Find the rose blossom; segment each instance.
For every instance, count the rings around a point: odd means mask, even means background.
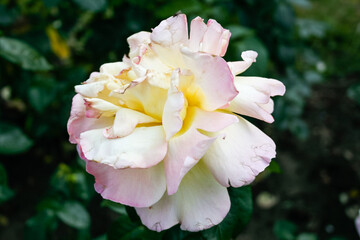
[[[152,32],[140,32],[128,37],[130,52],[128,57],[124,57],[122,62],[108,63],[101,66],[100,71],[92,73],[87,81],[75,87],[77,93],[74,97],[68,127],[71,143],[77,144],[79,153],[86,162],[88,172],[95,176],[95,189],[103,198],[134,207],[144,224],[152,230],[161,231],[180,223],[183,230],[196,231],[206,229],[221,222],[230,210],[230,202],[227,187],[239,187],[251,183],[258,174],[266,168],[275,156],[275,144],[270,138],[249,122],[235,113],[260,119],[272,123],[273,102],[269,97],[284,94],[285,86],[277,80],[257,77],[239,77],[256,59],[257,53],[253,51],[242,52],[243,61],[227,62],[222,58],[226,51],[231,33],[214,20],[209,20],[206,25],[200,17],[192,19],[189,38],[186,16],[182,14],[163,20]]]

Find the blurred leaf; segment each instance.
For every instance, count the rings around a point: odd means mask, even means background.
[[[9,61],[19,65],[24,69],[28,70],[39,71],[46,71],[52,69],[52,67],[42,55],[41,55],[34,49],[29,45],[19,40],[11,38],[5,37],[0,37],[0,55]]]
[[[298,235],[296,239],[297,240],[318,240],[318,236],[317,238],[316,234],[312,233],[302,233]]]
[[[304,73],[304,77],[306,81],[310,84],[315,84],[319,83],[323,80],[322,75],[315,71],[313,71],[309,70]]]
[[[294,240],[296,235],[297,227],[295,224],[289,221],[283,220],[278,220],[280,221],[276,221],[274,227],[273,226],[273,231],[275,235],[278,240]]]
[[[79,203],[74,201],[66,201],[63,206],[57,213],[58,218],[61,220],[66,224],[77,229],[84,229],[89,227],[90,225],[90,216],[85,207]]]
[[[119,219],[114,222],[111,226],[110,229],[107,234],[108,240],[140,240],[144,239],[153,240],[161,239],[163,233],[159,233],[152,231],[149,230],[144,226],[139,223],[135,223],[131,221],[130,220],[126,215],[120,215]]]
[[[274,160],[272,160],[269,165],[266,169],[268,171],[272,173],[281,173],[282,171],[280,165]]]
[[[101,235],[93,239],[94,240],[108,240],[107,236],[108,235],[104,234],[102,235]]]
[[[125,215],[127,214],[126,211],[125,206],[119,203],[114,202],[109,200],[104,199],[101,203],[101,207],[107,207],[117,213]]]
[[[231,41],[236,39],[241,38],[250,37],[254,35],[254,30],[243,26],[237,25],[231,25],[227,27],[230,30],[231,34]]]
[[[296,23],[298,28],[299,36],[305,39],[312,37],[314,37],[321,38],[325,36],[325,33],[327,29],[328,28],[326,24],[322,22],[310,19],[297,19]]]
[[[2,164],[0,162],[0,185],[5,185],[9,184],[7,182],[7,175],[6,170]]]
[[[94,12],[102,10],[106,7],[107,3],[107,0],[73,0],[77,5],[85,10],[88,10]]]
[[[134,207],[126,206],[125,205],[126,212],[128,216],[132,222],[139,222],[141,221],[139,217],[136,212],[135,208]]]
[[[18,16],[18,14],[16,10],[14,9],[7,9],[5,6],[1,5],[0,6],[0,25],[2,25],[6,26],[11,24],[15,21]]]
[[[360,83],[356,83],[358,84],[351,85],[347,90],[347,96],[351,99],[355,101],[359,104],[360,104]]]
[[[237,236],[244,228],[248,223],[251,217],[253,208],[252,195],[251,186],[245,186],[240,188],[231,188],[229,192],[230,197],[231,201],[231,207],[229,212],[225,219],[219,224],[209,229],[202,232],[203,236],[208,240],[218,239],[223,240],[230,239]]]
[[[51,8],[49,7],[53,7],[57,6],[60,1],[61,0],[43,0],[45,6]]]
[[[61,59],[68,59],[70,56],[70,50],[65,40],[62,38],[57,30],[51,26],[49,26],[46,28],[46,32],[48,36],[50,41],[50,45],[53,52],[53,53]]]
[[[48,239],[47,234],[48,231],[55,229],[57,224],[55,214],[51,211],[42,211],[38,213],[38,214],[31,218],[27,220],[25,226],[24,239],[27,240],[44,240]]]
[[[8,123],[0,122],[0,154],[18,154],[27,151],[33,144],[32,140],[27,137],[21,130],[21,129],[14,125]]]
[[[312,4],[309,0],[287,0],[291,3],[299,7],[305,8],[306,9],[311,8]]]
[[[243,75],[253,76],[264,75],[266,74],[268,62],[268,52],[266,48],[260,40],[255,37],[248,37],[243,40],[232,44],[235,49],[234,53],[235,53],[234,59],[238,60],[241,55],[242,51],[252,50],[256,51],[258,54],[258,56],[256,60],[252,65]]]
[[[43,76],[34,75],[36,76],[32,79],[32,83],[28,91],[28,95],[29,101],[32,107],[37,111],[41,113],[43,112],[43,110],[53,102],[56,96],[57,85],[55,80],[51,77]]]
[[[183,231],[181,230],[179,225],[178,224],[165,231],[165,233],[163,239],[170,240],[182,240],[187,238],[191,233],[187,231]]]
[[[13,197],[14,195],[13,189],[12,191],[8,186],[4,185],[0,185],[0,204],[7,201]]]

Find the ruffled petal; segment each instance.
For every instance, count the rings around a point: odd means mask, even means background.
[[[225,105],[233,99],[238,93],[235,87],[232,74],[225,60],[220,57],[202,53],[195,53],[186,48],[182,48],[181,50],[184,57],[184,61],[187,68],[191,70],[194,76],[193,81],[181,84],[180,88],[185,95],[191,105],[198,106],[207,111],[213,111]]]
[[[150,37],[151,33],[150,32],[142,31],[138,33],[136,33],[127,38],[127,42],[128,42],[130,48],[130,52],[134,51],[135,50],[141,46],[143,44],[148,44],[152,41],[150,41]]]
[[[191,107],[188,109],[183,128],[179,134],[170,139],[168,146],[168,151],[164,161],[166,178],[167,180],[167,191],[169,195],[176,193],[180,183],[185,175],[202,157],[216,138],[216,135],[209,137],[198,131],[213,132],[219,131],[239,120],[233,115],[216,112],[207,112],[197,108]]]
[[[220,56],[224,56],[226,52],[231,34],[229,30],[222,28],[220,24],[215,21],[216,20],[210,19],[206,26],[202,18],[198,17],[193,19],[191,23],[190,34],[189,46],[190,50],[195,52],[200,51]]]
[[[236,77],[234,82],[237,89],[240,93],[231,101],[227,110],[238,113],[244,115],[256,118],[267,122],[271,124],[274,120],[271,114],[273,110],[273,103],[270,98],[270,97],[278,95],[282,96],[285,92],[285,86],[279,81],[274,79],[270,79],[257,77]]]
[[[108,63],[101,65],[100,69],[100,73],[106,73],[115,76],[119,75],[122,71],[128,69],[130,67],[127,63],[121,62],[114,62],[112,63]]]
[[[272,158],[274,158],[276,154],[275,149],[276,147],[271,138],[270,138],[257,128],[243,118],[239,118],[239,123],[234,124],[219,132],[225,137],[217,138],[205,154],[203,160],[219,183],[226,187],[232,186],[235,187],[239,187],[248,184],[254,180],[254,178],[268,166]]]
[[[169,196],[165,193],[159,202],[147,208],[136,208],[136,210],[141,219],[143,224],[149,228],[156,231],[161,231],[169,228],[178,223],[181,223],[180,228],[187,231],[200,231],[211,227],[221,222],[227,214],[230,208],[230,199],[226,188],[217,183],[207,168],[200,161],[184,178],[176,194]]]
[[[140,112],[135,111],[127,108],[120,108],[116,113],[114,123],[112,127],[106,129],[104,133],[105,137],[110,138],[118,138],[127,136],[133,132],[135,128],[138,124],[151,123],[160,123],[160,121],[153,118]]]
[[[159,164],[150,168],[142,169],[115,169],[105,164],[98,163],[94,161],[87,161],[87,172],[95,176],[95,189],[103,198],[126,205],[136,207],[147,207],[157,202],[163,195],[166,189],[165,177],[162,164]]]
[[[84,98],[80,94],[76,94],[73,98],[70,117],[67,124],[67,128],[69,135],[69,141],[74,144],[79,143],[80,138],[80,134],[85,131],[93,129],[103,128],[112,124],[112,118],[102,117],[98,118],[86,118],[86,107]]]
[[[246,51],[242,52],[241,56],[243,59],[243,61],[229,62],[228,63],[229,66],[231,71],[233,74],[235,76],[245,71],[251,66],[253,62],[256,62],[256,59],[258,55],[257,52],[250,50],[248,51]]]
[[[106,164],[115,168],[147,168],[153,166],[162,161],[165,156],[167,149],[167,144],[162,126],[154,126],[150,127],[141,127],[137,128],[129,135],[125,137],[113,139],[108,139],[103,132],[107,129],[100,129],[92,130],[81,133],[80,138],[80,145],[84,154],[87,159],[97,161]]]
[[[169,19],[164,20],[156,27],[153,30],[150,37],[152,42],[159,44],[166,47],[180,43],[185,44],[187,43],[188,39],[188,31],[186,15],[184,14],[178,14],[178,15],[167,18]]]

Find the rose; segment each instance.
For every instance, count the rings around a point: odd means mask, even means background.
[[[86,162],[88,172],[95,176],[95,189],[103,198],[134,207],[143,222],[148,228],[159,231],[169,228],[180,222],[182,230],[197,231],[208,228],[221,222],[229,211],[230,201],[227,190],[229,186],[238,187],[251,183],[257,174],[264,170],[275,155],[275,145],[273,141],[252,124],[235,113],[260,119],[272,123],[273,102],[269,97],[284,94],[285,86],[277,80],[257,77],[236,77],[256,61],[257,53],[253,51],[242,52],[243,61],[227,62],[222,58],[227,50],[230,33],[214,20],[209,20],[206,25],[200,17],[192,19],[189,39],[186,16],[182,14],[163,20],[152,32],[140,32],[129,37],[130,52],[128,57],[124,57],[122,62],[109,63],[102,65],[99,72],[92,73],[87,81],[74,88],[78,94],[74,96],[68,127],[71,142],[77,144],[79,153]]]

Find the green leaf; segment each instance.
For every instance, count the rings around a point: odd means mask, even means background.
[[[355,101],[359,104],[360,104],[360,84],[358,83],[359,84],[355,84],[351,86],[347,89],[347,96],[351,99]]]
[[[274,160],[273,159],[270,163],[270,165],[265,169],[268,171],[272,173],[280,173],[282,172],[281,169],[280,165]]]
[[[121,214],[126,215],[126,211],[125,206],[119,203],[114,202],[109,200],[103,200],[101,203],[101,207],[107,207],[117,213]]]
[[[10,199],[14,196],[14,194],[13,190],[11,190],[8,186],[4,185],[0,185],[0,204],[4,202],[9,200]]]
[[[94,12],[102,10],[106,7],[107,3],[107,0],[73,0],[78,6],[85,10],[88,10]]]
[[[56,228],[57,224],[56,219],[56,217],[53,211],[48,210],[46,211],[42,211],[33,217],[27,220],[25,226],[24,239],[27,240],[44,240],[48,239],[47,236],[47,232]]]
[[[251,29],[243,26],[237,25],[231,25],[226,28],[229,29],[231,33],[231,40],[233,41],[235,39],[241,38],[250,37],[254,35],[254,30]]]
[[[21,129],[14,125],[8,123],[0,122],[0,154],[18,154],[27,151],[33,144],[32,140],[27,137],[21,130]]]
[[[88,228],[90,225],[90,216],[85,207],[79,203],[74,201],[67,201],[63,206],[57,213],[57,215],[61,221],[62,221],[66,224],[77,229],[81,229]]]
[[[312,233],[302,233],[298,235],[296,239],[297,240],[318,240],[318,236],[317,238],[316,234]]]
[[[5,37],[0,37],[0,55],[9,61],[19,65],[24,69],[28,70],[39,71],[46,71],[52,69],[52,67],[43,56],[39,54],[36,50],[29,45],[19,40],[11,38]]]
[[[296,235],[297,227],[295,224],[289,221],[283,220],[278,220],[280,221],[276,221],[273,228],[273,231],[275,235],[278,240],[294,240]]]
[[[114,222],[111,226],[110,229],[107,234],[108,240],[140,240],[144,239],[153,240],[161,239],[163,234],[148,230],[145,226],[141,225],[138,223],[133,222],[125,215],[120,215],[119,219]]]
[[[231,201],[231,207],[229,212],[225,219],[219,224],[209,229],[202,232],[203,236],[208,240],[216,239],[225,240],[230,239],[234,237],[240,233],[248,223],[251,217],[253,208],[252,195],[251,186],[245,186],[240,188],[233,188],[229,189],[229,193]]]

